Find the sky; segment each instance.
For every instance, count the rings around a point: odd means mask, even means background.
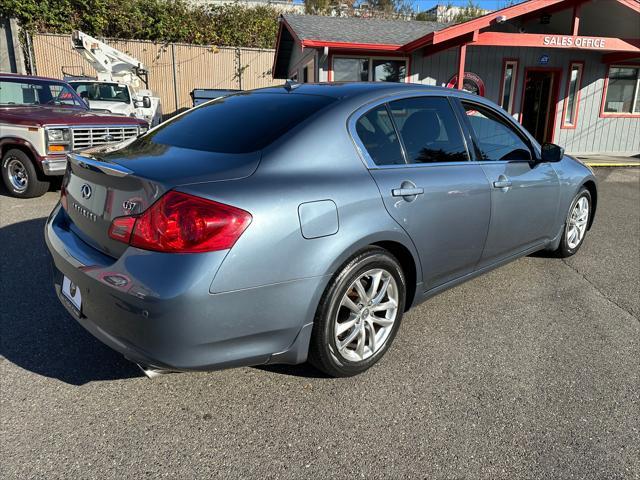
[[[466,6],[469,2],[466,0],[413,0],[414,7],[417,11],[426,10],[438,4],[442,4],[445,5],[449,3],[459,6]],[[507,1],[506,0],[474,0],[474,4],[478,5],[481,8],[492,10],[495,10],[506,7]]]
[[[450,3],[457,6],[465,6],[468,4],[468,0],[409,0],[412,4],[417,12],[426,10],[438,4],[446,5]],[[505,0],[473,0],[475,4],[485,9],[494,10],[504,8],[508,2]],[[304,0],[294,0],[295,3],[303,3]],[[515,3],[519,3],[525,0],[516,0]]]

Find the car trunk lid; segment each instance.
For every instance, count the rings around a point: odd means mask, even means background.
[[[133,155],[123,150],[111,152],[106,148],[68,155],[68,167],[65,181],[66,209],[70,229],[88,244],[108,255],[117,258],[126,250],[127,245],[108,236],[109,228],[113,219],[117,217],[140,214],[169,190],[188,183],[222,181],[243,178],[254,172],[259,160],[259,153],[245,155],[235,163],[224,155],[171,147],[172,152],[153,156],[146,154]]]

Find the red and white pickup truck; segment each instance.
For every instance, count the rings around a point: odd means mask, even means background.
[[[26,198],[41,196],[48,190],[51,176],[63,175],[66,169],[66,156],[68,152],[90,147],[120,142],[133,138],[146,131],[149,127],[146,121],[126,116],[119,116],[90,111],[86,103],[78,95],[73,88],[63,81],[42,77],[7,74],[0,74],[0,166],[2,178],[11,195]]]

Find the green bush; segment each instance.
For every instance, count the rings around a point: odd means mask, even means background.
[[[249,9],[238,4],[215,6],[196,6],[180,0],[0,0],[0,16],[17,18],[25,29],[30,32],[67,33],[77,29],[96,37],[104,37],[227,46],[274,48],[278,26],[277,21],[278,11],[267,5]]]

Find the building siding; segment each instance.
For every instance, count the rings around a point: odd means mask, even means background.
[[[502,66],[504,58],[519,59],[514,102],[514,117],[520,117],[525,68],[539,67],[562,68],[560,79],[555,122],[554,141],[573,154],[608,153],[624,155],[640,153],[640,118],[600,118],[600,110],[607,66],[601,62],[602,53],[572,50],[507,47],[477,47],[469,46],[467,50],[465,71],[474,72],[482,78],[485,84],[485,97],[498,103],[502,78]],[[431,85],[444,86],[457,73],[458,57],[458,48],[452,48],[436,54],[425,57],[421,51],[415,52],[412,58],[412,69],[410,81]],[[562,114],[565,97],[568,67],[571,61],[584,61],[584,67],[581,85],[577,124],[575,129],[561,129]],[[539,61],[542,54],[549,55],[549,64],[540,66]]]

